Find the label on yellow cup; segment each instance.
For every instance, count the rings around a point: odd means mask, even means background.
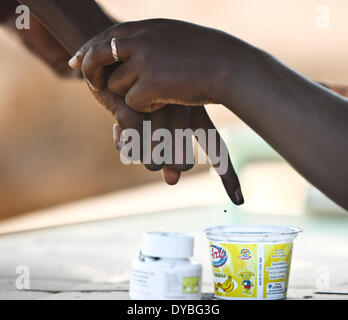
[[[276,298],[283,295],[286,293],[288,285],[290,268],[292,251],[292,243],[285,243],[287,244],[268,245],[264,245],[264,271],[263,269],[264,275],[263,298]]]
[[[281,299],[286,296],[290,267],[292,248],[292,243],[279,244],[253,243],[239,243],[235,244],[210,242],[210,252],[213,271],[215,296],[224,299]]]

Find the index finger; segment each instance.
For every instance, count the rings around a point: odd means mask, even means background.
[[[110,42],[109,40],[100,42],[92,46],[84,57],[82,66],[82,70],[85,77],[94,90],[98,91],[103,89],[105,81],[103,74],[104,67],[118,62],[127,60],[131,54],[132,50],[131,51],[133,39],[127,37],[122,38],[113,38]]]
[[[92,39],[86,42],[81,48],[76,51],[75,55],[71,58],[69,62],[69,66],[74,69],[79,69],[82,67],[82,63],[85,56],[91,47],[97,43],[104,41],[111,41],[111,39],[115,37],[118,38],[127,36],[136,33],[139,28],[142,22],[124,22],[126,23],[121,23],[117,25],[113,25]]]
[[[192,126],[195,130],[201,128],[206,132],[206,143],[202,145],[199,139],[197,139],[198,142],[204,150],[211,161],[214,167],[220,176],[222,182],[226,192],[234,204],[239,205],[244,204],[244,199],[242,194],[239,180],[237,175],[233,167],[228,151],[226,144],[225,144],[215,126],[211,120],[204,107],[193,108],[192,117]],[[221,174],[218,169],[217,165],[214,160],[223,153],[227,155],[227,170]],[[214,154],[208,144],[208,130],[212,130],[210,129],[216,130],[216,149]]]

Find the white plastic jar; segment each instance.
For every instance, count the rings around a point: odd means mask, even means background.
[[[185,234],[169,232],[146,232],[143,237],[140,254],[131,264],[131,270],[129,294],[131,300],[188,300],[197,300],[201,299],[201,277],[202,269],[200,263],[192,261],[188,258],[193,255],[193,238]]]

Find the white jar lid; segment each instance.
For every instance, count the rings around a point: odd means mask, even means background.
[[[142,255],[147,256],[153,257],[168,258],[175,258],[180,259],[190,257],[193,255],[193,237],[182,233],[170,232],[146,232],[143,236],[141,251]]]

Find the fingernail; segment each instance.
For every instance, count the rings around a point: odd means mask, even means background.
[[[68,63],[70,67],[74,69],[78,68],[78,64],[77,55],[74,55],[69,61]]]
[[[239,186],[235,189],[234,193],[234,197],[236,202],[236,204],[240,205],[244,203],[244,199],[242,194],[240,186]]]
[[[162,171],[162,175],[165,181],[168,185],[173,185],[177,184],[180,178],[181,174],[182,173],[166,166],[164,166],[161,171]]]

